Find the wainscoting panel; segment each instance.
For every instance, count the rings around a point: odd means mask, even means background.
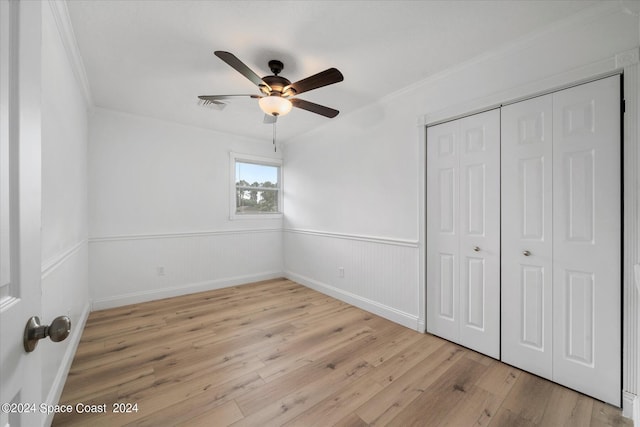
[[[42,305],[42,311],[32,315],[38,315],[43,324],[49,324],[56,316],[65,315],[71,319],[71,333],[67,339],[57,344],[45,338],[39,342],[37,350],[47,356],[42,358],[42,401],[49,405],[57,404],[65,383],[67,375],[81,337],[90,308],[88,290],[88,255],[87,240],[84,239],[61,253],[45,261],[41,267]],[[49,413],[45,425],[49,425],[54,415]]]
[[[285,264],[284,268],[286,277],[299,283],[416,330],[419,328],[419,294],[418,265],[419,251],[417,242],[364,236],[359,236],[294,229],[285,229],[284,236]]]
[[[144,235],[114,236],[90,239],[89,272],[93,310],[108,308],[240,284],[282,276],[282,229],[263,229]]]

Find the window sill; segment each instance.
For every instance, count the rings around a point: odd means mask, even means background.
[[[272,214],[234,214],[230,215],[230,220],[258,220],[267,219],[269,220],[280,219],[284,218],[282,213],[274,213]]]

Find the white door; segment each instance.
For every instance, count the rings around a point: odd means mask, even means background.
[[[427,331],[493,357],[499,358],[500,320],[499,306],[500,296],[499,256],[500,252],[499,229],[500,183],[499,170],[500,142],[498,109],[427,128]]]
[[[427,268],[426,272],[427,288],[427,332],[455,342],[459,341],[459,236],[459,163],[458,122],[453,121],[427,128]]]
[[[546,378],[552,377],[552,227],[552,94],[502,107],[501,165],[502,173],[502,259],[501,263],[502,277],[502,319],[501,336],[503,361]]]
[[[620,407],[621,390],[621,204],[620,77],[616,76],[568,89],[554,94],[553,143],[553,178],[554,182],[553,219],[553,301],[554,333],[553,380]]]
[[[23,331],[29,317],[40,313],[40,281],[41,273],[40,240],[41,193],[40,156],[40,62],[41,2],[0,0],[0,227],[0,403],[9,403],[0,412],[0,426],[39,426],[43,421],[39,406],[43,399],[41,395],[41,354],[37,351],[27,354],[23,348]]]
[[[502,334],[502,357],[504,361],[620,407],[621,389],[621,205],[620,77],[615,76],[504,107],[502,117]]]

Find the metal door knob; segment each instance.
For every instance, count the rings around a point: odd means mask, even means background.
[[[526,250],[525,250],[521,253],[525,256],[529,256],[531,255],[530,251]]]
[[[54,342],[60,342],[67,338],[71,329],[71,321],[69,317],[65,316],[60,316],[54,319],[50,325],[40,325],[40,319],[36,316],[29,319],[25,327],[23,341],[25,352],[32,352],[36,347],[39,340],[48,337]]]
[[[480,247],[478,246],[474,246],[473,249],[475,252],[479,252],[480,251]]]

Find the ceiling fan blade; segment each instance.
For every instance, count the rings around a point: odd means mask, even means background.
[[[228,52],[224,51],[215,51],[214,54],[248,79],[258,86],[264,86],[269,87],[260,77],[239,59],[234,55]]]
[[[289,100],[291,101],[294,107],[300,108],[314,113],[322,115],[329,118],[335,118],[339,113],[339,111],[328,107],[317,104],[297,98],[293,98]]]
[[[298,94],[332,84],[340,82],[344,80],[342,73],[337,68],[331,68],[301,80],[291,84],[289,87],[294,89],[297,95]],[[282,91],[285,92],[287,88]]]
[[[248,94],[240,94],[236,95],[204,95],[198,96],[199,99],[204,100],[211,101],[211,102],[223,99],[228,99],[236,97],[245,97],[256,98],[260,98],[262,97],[258,95]]]
[[[263,123],[266,124],[272,124],[276,123],[277,119],[277,116],[274,116],[270,114],[265,114],[264,116]]]

